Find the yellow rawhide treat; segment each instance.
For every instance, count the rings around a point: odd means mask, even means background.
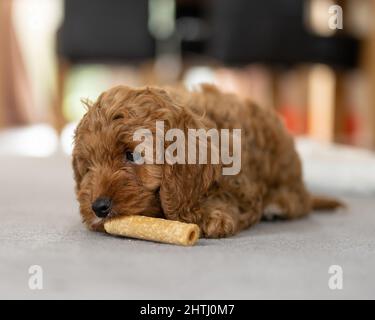
[[[152,241],[187,246],[191,246],[195,244],[199,238],[200,234],[200,230],[198,226],[194,224],[183,223],[181,222],[163,219],[147,217],[145,216],[124,216],[122,217],[117,217],[105,222],[104,227],[107,233],[114,235],[122,236]]]

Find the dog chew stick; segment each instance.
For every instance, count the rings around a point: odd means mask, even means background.
[[[200,234],[200,230],[198,226],[194,224],[183,223],[181,222],[143,216],[126,216],[122,217],[117,217],[105,222],[104,227],[107,233],[114,235],[122,236],[139,239],[171,244],[186,246],[191,246],[195,244],[199,238]]]

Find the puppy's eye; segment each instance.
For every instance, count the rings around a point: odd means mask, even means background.
[[[129,162],[134,162],[134,156],[133,152],[130,151],[126,151],[125,154],[126,160],[131,161]]]
[[[126,161],[138,164],[142,164],[143,163],[141,154],[138,152],[126,151],[125,154]]]

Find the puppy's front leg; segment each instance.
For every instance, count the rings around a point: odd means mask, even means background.
[[[260,220],[262,214],[261,209],[261,205],[254,203],[254,205],[245,212],[242,212],[235,203],[231,203],[220,199],[208,199],[203,206],[199,223],[203,236],[207,238],[219,238],[231,236],[248,227],[256,223]]]
[[[246,188],[252,192],[245,193],[240,201],[229,192],[221,192],[222,188],[214,189],[199,199],[194,201],[191,197],[186,196],[186,194],[176,193],[171,184],[165,184],[160,193],[161,204],[164,216],[168,219],[189,223],[193,223],[199,225],[203,237],[210,238],[219,238],[231,236],[244,229],[258,222],[262,218],[263,200],[260,188],[256,185],[251,188]]]
[[[238,208],[234,205],[219,199],[210,197],[205,199],[198,205],[194,208],[178,212],[174,211],[169,211],[164,210],[164,214],[167,219],[180,221],[188,223],[192,223],[196,224],[200,227],[202,236],[208,238],[217,238],[231,236],[240,230],[240,225]]]

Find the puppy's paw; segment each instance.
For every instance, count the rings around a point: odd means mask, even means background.
[[[206,238],[218,238],[227,237],[232,235],[236,233],[237,227],[238,222],[229,214],[218,210],[215,210],[207,214],[202,223],[201,227],[203,234]]]

